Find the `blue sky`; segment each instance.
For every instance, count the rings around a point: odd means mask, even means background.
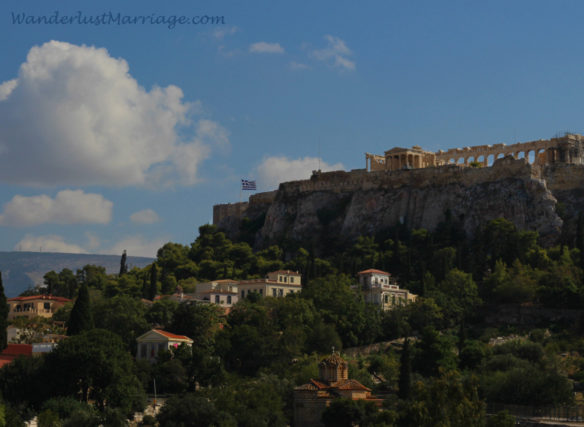
[[[512,2],[350,1],[212,1],[188,2],[110,1],[84,5],[78,1],[4,1],[0,12],[0,250],[28,250],[117,253],[126,248],[131,255],[154,256],[157,248],[168,241],[190,244],[197,236],[197,227],[212,220],[212,204],[239,201],[241,178],[256,179],[259,191],[276,188],[278,182],[309,177],[312,169],[352,169],[365,167],[364,152],[381,154],[390,147],[419,145],[429,150],[549,138],[567,131],[582,133],[584,3],[577,1],[516,1]],[[57,11],[61,17],[81,14],[86,18],[111,12],[115,16],[223,16],[224,24],[182,24],[169,29],[167,24],[87,25],[16,24],[12,16],[53,16]]]

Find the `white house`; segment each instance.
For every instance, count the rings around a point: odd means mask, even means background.
[[[167,351],[178,348],[183,343],[190,347],[192,346],[193,340],[186,336],[182,335],[178,335],[158,329],[153,329],[136,338],[137,344],[137,359],[147,360],[151,362],[155,361],[160,351]]]

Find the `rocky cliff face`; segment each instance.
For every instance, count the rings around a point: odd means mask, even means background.
[[[509,157],[498,161],[490,168],[468,168],[452,166],[389,172],[367,172],[363,171],[320,173],[305,181],[298,181],[282,184],[270,203],[257,204],[251,203],[241,216],[218,218],[217,225],[225,229],[231,238],[237,238],[243,224],[255,223],[253,244],[257,247],[263,247],[286,240],[310,242],[317,248],[333,237],[337,240],[351,240],[361,235],[371,235],[389,228],[401,222],[412,228],[425,228],[433,231],[444,218],[447,210],[460,221],[468,235],[472,235],[480,225],[492,219],[503,217],[511,221],[521,229],[536,231],[550,244],[559,238],[563,222],[556,210],[558,194],[572,215],[584,205],[584,166],[564,165],[552,168],[535,169],[523,159],[515,160]]]

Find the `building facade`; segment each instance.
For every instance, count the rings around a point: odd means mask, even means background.
[[[160,329],[153,329],[136,338],[137,344],[137,348],[136,359],[147,360],[152,363],[155,362],[158,355],[161,351],[169,351],[178,348],[182,343],[192,348],[193,340],[186,336],[174,334]]]
[[[10,321],[17,317],[23,317],[30,318],[38,316],[48,318],[52,317],[55,312],[61,308],[67,303],[71,301],[70,299],[48,295],[37,295],[33,296],[25,296],[6,299],[9,306],[8,320]]]
[[[300,292],[302,288],[301,283],[301,273],[288,270],[281,270],[268,273],[264,279],[243,280],[238,283],[239,297],[243,299],[248,296],[251,292],[255,292],[261,296],[280,297],[285,297],[286,295]]]
[[[402,306],[415,301],[417,299],[417,295],[411,293],[405,289],[401,289],[390,273],[374,269],[368,269],[358,273],[359,288],[363,295],[365,302],[377,305],[383,310],[389,310],[398,306]]]

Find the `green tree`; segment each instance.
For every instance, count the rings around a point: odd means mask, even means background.
[[[8,313],[9,311],[6,297],[4,291],[2,280],[2,273],[0,270],[0,352],[6,348],[7,344],[7,331],[6,329],[8,325]]]
[[[76,335],[93,328],[94,327],[89,292],[87,285],[83,284],[80,289],[79,293],[71,312],[67,325],[67,335],[71,336]]]
[[[158,274],[157,270],[156,263],[153,263],[151,268],[150,271],[150,281],[149,285],[147,298],[152,301],[153,301],[157,294],[157,286]]]
[[[120,264],[119,277],[121,277],[128,272],[127,259],[127,255],[126,250],[124,250],[120,260]]]
[[[136,338],[151,328],[145,317],[146,313],[146,307],[140,300],[124,295],[120,295],[109,299],[104,299],[96,301],[93,305],[93,315],[96,327],[108,330],[115,333],[121,337],[127,348],[134,352],[136,348]]]
[[[53,352],[47,355],[45,366],[46,381],[51,383],[51,396],[67,396],[76,397],[83,402],[93,401],[98,409],[102,411],[107,407],[121,409],[123,413],[128,414],[134,411],[143,409],[145,402],[145,395],[141,385],[134,372],[134,365],[133,360],[119,336],[106,330],[98,329],[92,329],[64,340]]]
[[[423,331],[420,341],[416,344],[416,351],[414,359],[414,364],[415,370],[425,376],[438,376],[440,367],[446,371],[454,369],[456,365],[455,355],[452,348],[452,344],[448,337],[442,336],[433,327],[426,327]]]
[[[221,426],[226,427],[230,426],[234,427],[238,425],[235,419],[230,415],[222,411],[222,408],[218,407],[209,399],[203,395],[190,393],[182,396],[174,396],[168,399],[157,417],[161,427],[202,427]]]
[[[409,399],[411,392],[411,360],[409,339],[407,338],[405,339],[400,359],[400,366],[398,388],[398,395],[400,399]]]
[[[463,379],[457,371],[451,371],[431,380],[426,384],[420,381],[416,382],[412,390],[413,398],[403,404],[400,411],[398,425],[409,427],[460,426],[477,427],[483,427],[485,423],[485,403],[479,399],[476,382],[473,378]]]

